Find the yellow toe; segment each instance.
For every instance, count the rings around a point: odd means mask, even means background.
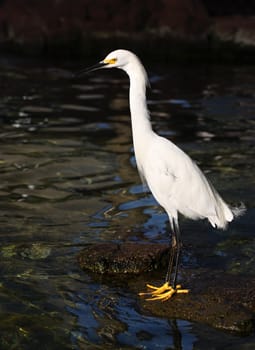
[[[182,290],[181,285],[177,285],[176,288],[176,292],[177,294],[181,293],[185,294],[189,293],[189,289],[183,289]]]
[[[149,301],[153,301],[158,300],[165,301],[169,299],[175,294],[181,294],[181,293],[185,294],[189,293],[189,289],[183,289],[182,290],[181,285],[177,285],[176,288],[171,287],[168,282],[165,282],[161,287],[157,287],[149,284],[147,284],[147,288],[151,289],[153,291],[139,293],[140,296],[150,296],[145,300]]]

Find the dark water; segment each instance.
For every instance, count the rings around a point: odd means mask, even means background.
[[[0,104],[1,142],[0,165],[0,224],[1,254],[0,310],[0,349],[200,349],[254,349],[255,336],[240,337],[217,331],[208,327],[182,320],[170,320],[153,317],[140,310],[138,297],[117,284],[96,280],[79,269],[75,257],[84,244],[98,241],[129,240],[163,242],[168,241],[168,225],[166,216],[148,193],[144,193],[136,170],[132,147],[128,103],[128,81],[124,73],[116,71],[95,72],[82,79],[71,79],[71,72],[82,67],[72,62],[57,64],[16,60],[2,58],[0,68],[1,95]],[[184,244],[200,247],[183,257],[184,265],[216,267],[223,264],[228,272],[236,274],[246,273],[255,276],[254,201],[255,67],[217,66],[153,66],[149,70],[152,88],[148,95],[153,124],[158,133],[170,138],[190,154],[200,165],[229,203],[244,201],[248,209],[247,214],[231,225],[227,232],[213,231],[206,223],[181,220]]]

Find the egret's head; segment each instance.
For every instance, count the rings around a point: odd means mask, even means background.
[[[105,68],[118,68],[123,69],[133,60],[131,59],[137,58],[133,53],[127,50],[119,49],[108,54],[102,62],[104,64]]]
[[[144,81],[144,86],[149,85],[147,74],[143,66],[137,56],[133,53],[127,50],[121,49],[117,50],[113,51],[107,55],[104,59],[95,65],[79,72],[78,75],[80,75],[92,71],[104,68],[118,68],[124,70],[130,77],[135,73],[136,79]]]
[[[138,58],[131,52],[127,50],[119,49],[114,51],[113,51],[107,55],[104,59],[95,65],[84,70],[79,73],[83,74],[92,71],[104,68],[119,68],[125,70],[131,61],[135,59],[138,60]]]

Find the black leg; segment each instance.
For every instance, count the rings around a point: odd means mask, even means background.
[[[171,244],[169,249],[170,251],[168,266],[167,272],[165,280],[166,283],[167,281],[170,285],[171,280],[171,276],[173,271],[174,262],[176,254],[176,244],[175,235],[173,231],[172,230]]]
[[[174,219],[171,218],[170,221],[172,232],[172,233],[169,262],[165,281],[169,283],[170,286],[171,284],[171,277],[173,273],[173,277],[172,286],[174,289],[176,286],[177,279],[178,275],[178,271],[180,252],[181,248],[180,233],[178,222],[178,218]]]
[[[173,288],[176,288],[177,281],[178,275],[179,264],[181,249],[182,243],[181,245],[180,232],[178,222],[179,221],[174,221],[175,231],[176,246],[175,247],[176,252],[175,257],[175,265],[173,281]]]
[[[165,301],[171,298],[175,294],[179,294],[181,293],[186,294],[190,291],[187,289],[182,289],[180,285],[177,285],[178,272],[179,262],[181,247],[180,233],[178,224],[178,220],[177,216],[175,217],[169,216],[172,231],[170,253],[169,262],[165,282],[162,286],[158,287],[148,284],[147,283],[147,287],[152,291],[145,293],[138,293],[142,296],[145,295],[149,295],[149,299],[148,297],[147,300],[160,300]]]

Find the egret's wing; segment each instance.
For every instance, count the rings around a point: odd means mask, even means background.
[[[166,210],[170,207],[170,202],[173,206],[173,210],[175,206],[173,196],[176,186],[175,182],[177,182],[181,171],[179,167],[180,161],[178,165],[174,158],[176,158],[175,146],[171,143],[164,139],[156,136],[149,148],[144,155],[143,162],[143,175],[151,191],[155,198]],[[180,151],[177,147],[177,153]],[[179,156],[179,161],[181,158]]]
[[[178,211],[184,215],[192,219],[207,218],[212,225],[224,228],[229,220],[230,222],[233,218],[233,214],[226,204],[195,163],[191,159],[188,155],[172,143],[165,139],[157,136],[148,151],[144,165],[144,174],[149,187],[156,199],[165,209],[170,214]]]
[[[138,172],[140,176],[142,182],[144,186],[147,186],[147,182],[145,176],[144,170],[142,165],[137,159],[136,161]]]

